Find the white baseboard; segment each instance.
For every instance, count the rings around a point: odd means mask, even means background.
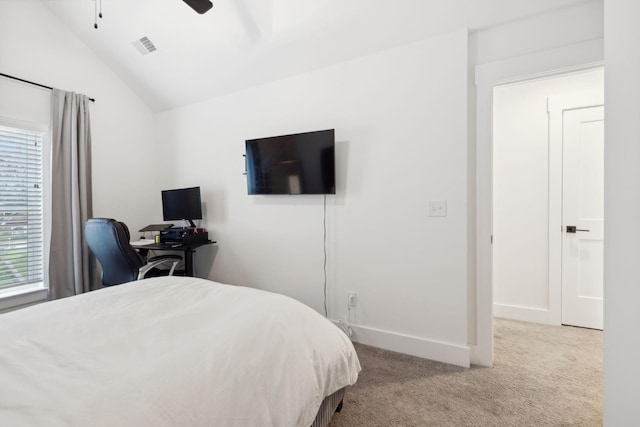
[[[355,325],[351,325],[354,335],[354,341],[359,343],[419,357],[468,368],[470,365],[470,350],[468,346],[463,346],[447,343],[386,331]]]
[[[493,305],[493,313],[494,317],[537,323],[552,325],[559,325],[559,323],[548,309],[544,309],[511,305],[495,303]]]

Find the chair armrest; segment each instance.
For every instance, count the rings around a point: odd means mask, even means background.
[[[138,280],[144,279],[145,275],[152,269],[157,266],[166,264],[171,266],[168,276],[172,276],[175,269],[178,264],[182,259],[182,257],[178,255],[164,255],[162,256],[157,256],[150,259],[148,263],[139,269]]]

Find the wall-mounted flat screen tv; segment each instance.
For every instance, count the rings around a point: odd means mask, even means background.
[[[276,194],[335,194],[335,133],[334,129],[311,132],[255,139],[246,141],[246,153],[248,194],[253,195]]]

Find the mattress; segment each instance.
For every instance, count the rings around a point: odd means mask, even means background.
[[[232,286],[190,277],[162,277],[124,284],[0,315],[0,419],[3,425],[20,426],[259,426],[311,426],[324,398],[356,382],[360,367],[354,348],[344,333],[312,309],[286,296],[244,287]]]

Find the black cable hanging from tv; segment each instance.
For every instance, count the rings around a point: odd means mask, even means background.
[[[54,90],[53,89],[52,87],[41,84],[17,77],[3,73],[0,73],[0,76],[18,81],[32,85],[46,89],[50,90]],[[95,98],[89,98],[90,102],[95,102]]]
[[[325,318],[328,318],[327,303],[327,250],[326,246],[327,240],[326,214],[326,209],[327,195],[325,192],[324,196],[323,211],[323,245],[324,259],[323,263],[324,281],[324,306]]]

